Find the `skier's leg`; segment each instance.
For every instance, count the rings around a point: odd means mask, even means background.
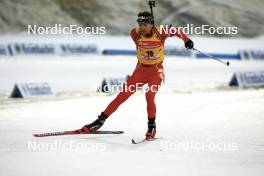
[[[156,77],[156,78],[148,82],[148,90],[145,95],[147,104],[147,110],[149,119],[150,118],[155,118],[156,116],[156,111],[155,96],[158,91],[159,88],[161,84],[161,79],[158,77]]]
[[[155,97],[156,93],[157,93],[162,81],[160,77],[158,76],[153,76],[153,78],[152,79],[148,81],[148,88],[149,88],[145,95],[146,95],[147,106],[148,118],[148,129],[146,135],[146,139],[151,139],[155,137],[156,131],[156,125],[155,121],[156,117],[156,110]]]
[[[116,97],[106,108],[103,112],[109,116],[114,112],[116,111],[118,107],[130,97],[134,92],[126,91],[128,92],[120,92]]]
[[[103,112],[105,114],[108,116],[109,116],[114,112],[115,112],[120,105],[128,99],[131,95],[135,93],[138,86],[143,85],[143,81],[142,81],[140,76],[136,74],[133,74],[127,81],[126,85],[123,86],[123,91],[120,92],[117,96],[107,107]]]
[[[128,99],[131,95],[135,93],[138,85],[143,84],[142,79],[142,78],[139,72],[135,71],[132,75],[126,82],[127,83],[123,85],[123,89],[117,96],[98,117],[94,122],[86,125],[82,127],[82,130],[85,132],[93,132],[97,130],[103,125],[105,121],[112,113],[116,111],[119,106]]]

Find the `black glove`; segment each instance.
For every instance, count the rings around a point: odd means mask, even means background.
[[[185,45],[186,49],[193,49],[194,45],[192,40],[189,39],[186,43],[185,41]]]

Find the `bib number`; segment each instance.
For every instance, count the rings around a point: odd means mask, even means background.
[[[148,57],[153,57],[153,51],[151,50],[147,51],[146,52]]]

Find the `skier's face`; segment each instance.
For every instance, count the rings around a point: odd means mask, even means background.
[[[151,30],[153,26],[152,24],[143,22],[140,22],[139,24],[139,28],[140,32],[144,35],[147,35]]]

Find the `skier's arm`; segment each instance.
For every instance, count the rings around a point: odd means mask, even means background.
[[[169,37],[173,37],[175,36],[180,38],[184,41],[185,45],[186,48],[188,49],[192,49],[193,47],[193,43],[191,39],[186,35],[184,34],[180,28],[176,28],[176,30],[172,32],[170,32],[170,29],[168,33],[165,33],[161,36],[165,39]]]
[[[137,48],[137,44],[136,39],[138,34],[136,30],[136,28],[133,28],[130,33],[130,35],[136,46]],[[138,67],[139,63],[138,61],[135,68],[136,69]]]
[[[137,33],[136,28],[133,28],[130,33],[130,35],[135,44],[136,44]]]
[[[184,34],[180,28],[176,28],[175,32],[172,33],[172,31],[171,33],[169,29],[169,32],[168,37],[172,37],[176,36],[182,39],[185,43],[189,40],[188,36]]]

